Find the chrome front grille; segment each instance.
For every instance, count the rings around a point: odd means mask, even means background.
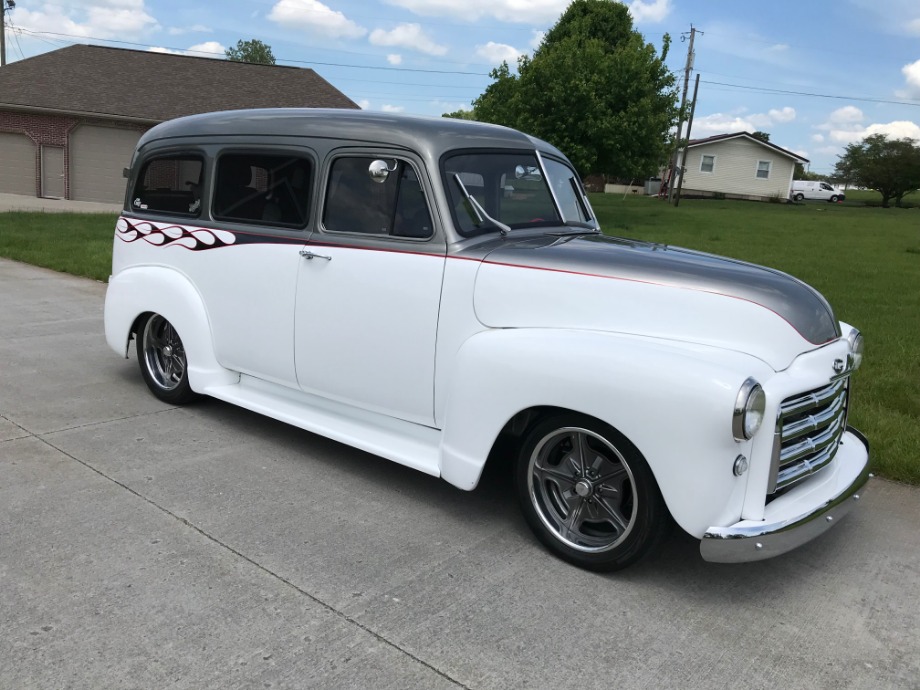
[[[777,422],[770,493],[788,486],[814,473],[832,461],[846,428],[848,397],[848,378],[843,378],[825,387],[785,399],[780,407]]]

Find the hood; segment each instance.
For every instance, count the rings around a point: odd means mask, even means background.
[[[543,236],[504,244],[487,254],[478,272],[474,303],[477,315],[484,324],[495,327],[564,327],[606,330],[697,342],[750,352],[773,364],[840,337],[839,325],[828,302],[810,286],[782,272],[731,259],[685,249],[597,235]]]

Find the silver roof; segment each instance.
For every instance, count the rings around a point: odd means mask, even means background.
[[[448,151],[461,148],[514,148],[537,149],[564,157],[562,153],[551,144],[513,129],[496,125],[456,119],[338,109],[291,108],[222,111],[174,119],[158,125],[144,134],[138,143],[139,148],[157,140],[190,137],[226,136],[300,136],[390,145],[416,151],[435,160]]]

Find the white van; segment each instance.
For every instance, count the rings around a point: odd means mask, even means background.
[[[814,181],[794,180],[791,192],[791,198],[795,201],[800,201],[807,199],[825,200],[834,203],[845,200],[845,194],[839,191],[826,182],[820,181]]]

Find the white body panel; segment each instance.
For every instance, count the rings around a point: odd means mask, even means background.
[[[442,281],[445,259],[443,255],[371,250],[337,246],[310,246],[313,252],[326,258],[300,259],[295,325],[297,378],[304,391],[420,424],[433,426],[435,348]]]

